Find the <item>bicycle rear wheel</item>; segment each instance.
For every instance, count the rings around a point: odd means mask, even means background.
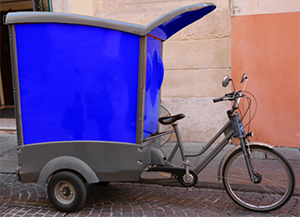
[[[270,211],[278,208],[284,205],[291,197],[293,193],[295,185],[295,179],[293,171],[289,163],[281,154],[274,150],[263,146],[254,145],[256,146],[251,146],[251,153],[250,157],[254,172],[260,177],[258,183],[253,183],[250,179],[246,165],[244,155],[242,150],[238,149],[231,154],[224,163],[222,174],[222,180],[225,188],[230,197],[239,205],[245,208],[256,211]]]
[[[160,104],[160,115],[158,116],[162,117],[171,116],[172,114],[170,110],[165,106],[162,104]],[[168,134],[163,136],[161,136],[160,140],[161,138],[160,146],[162,146],[167,143],[170,139],[173,133],[170,133],[172,134]],[[159,132],[163,132],[172,130],[172,125],[163,125],[159,123]]]

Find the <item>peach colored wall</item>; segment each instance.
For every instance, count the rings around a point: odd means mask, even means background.
[[[232,76],[235,81],[239,81],[243,73],[247,74],[249,78],[247,90],[255,95],[258,103],[258,111],[251,125],[251,130],[253,130],[255,136],[251,141],[258,141],[267,143],[275,146],[296,147],[300,147],[300,68],[299,64],[300,60],[300,12],[294,12],[290,13],[283,13],[240,16],[235,16],[231,18],[231,47]],[[236,86],[243,87],[236,82]]]

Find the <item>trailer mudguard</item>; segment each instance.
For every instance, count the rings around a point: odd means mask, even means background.
[[[48,180],[51,175],[57,171],[62,170],[72,170],[80,174],[87,182],[88,183],[95,183],[100,181],[99,179],[90,167],[83,161],[77,158],[69,156],[61,156],[56,158],[55,158],[48,162],[43,168],[40,174],[37,182],[40,184],[46,184]]]

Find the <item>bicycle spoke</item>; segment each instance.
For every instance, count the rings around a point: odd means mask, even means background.
[[[246,208],[257,211],[269,211],[277,208],[285,204],[289,199],[291,197],[294,186],[294,179],[292,171],[289,164],[279,156],[279,154],[270,149],[259,146],[252,148],[252,153],[249,157],[253,167],[253,173],[259,175],[258,183],[254,183],[250,179],[247,167],[246,166],[243,152],[240,150],[235,151],[235,153],[228,157],[223,167],[222,179],[227,192],[232,199],[240,205]]]

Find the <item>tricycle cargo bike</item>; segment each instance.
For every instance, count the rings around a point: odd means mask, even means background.
[[[231,110],[227,111],[228,121],[210,142],[198,153],[186,155],[184,151],[177,124],[185,115],[181,114],[159,118],[160,98],[160,88],[163,81],[164,71],[162,56],[162,46],[164,41],[186,26],[196,21],[214,10],[216,5],[209,3],[204,3],[181,8],[166,14],[146,26],[76,15],[41,12],[8,13],[4,21],[9,25],[11,44],[11,56],[13,72],[18,142],[18,154],[19,166],[16,171],[18,179],[25,183],[32,182],[47,183],[48,196],[54,207],[61,211],[69,212],[81,209],[86,199],[85,183],[98,183],[140,181],[142,172],[148,167],[148,172],[162,172],[170,174],[170,179],[178,180],[183,186],[192,187],[197,183],[199,174],[203,169],[229,142],[232,137],[240,138],[240,145],[226,154],[220,164],[218,176],[222,179],[226,190],[232,199],[240,205],[251,210],[264,211],[275,209],[285,204],[292,196],[295,184],[294,174],[287,160],[268,145],[260,143],[248,143],[251,132],[246,133],[237,109],[241,98],[249,99],[245,91],[235,91],[213,101],[230,100],[234,102]],[[159,145],[160,137],[174,132],[178,141],[170,156],[166,155]],[[192,169],[187,158],[201,155],[224,133],[224,138],[216,148],[198,165]],[[182,165],[173,165],[172,160],[178,149],[183,161]],[[162,125],[172,125],[172,130],[165,132],[158,132],[158,119]],[[222,81],[225,87],[231,79],[227,77]],[[276,179],[270,174],[274,173],[276,168]],[[254,190],[257,194],[248,194]],[[244,75],[243,80],[248,80]]]

